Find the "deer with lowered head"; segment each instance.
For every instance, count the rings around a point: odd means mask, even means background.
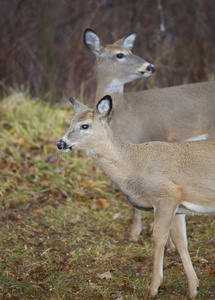
[[[75,115],[68,130],[57,144],[58,149],[64,152],[68,152],[74,149],[84,149],[117,186],[133,206],[141,210],[154,211],[154,226],[153,233],[155,252],[152,279],[149,292],[153,298],[157,295],[163,280],[163,265],[164,249],[169,233],[181,257],[187,278],[189,295],[190,299],[195,299],[199,289],[199,281],[193,268],[187,247],[186,229],[184,220],[186,214],[215,215],[215,140],[210,140],[190,142],[150,142],[139,144],[128,144],[117,137],[112,131],[107,121],[112,111],[112,98],[108,95],[100,100],[94,110],[90,109],[81,103],[72,98],[70,100],[75,111]]]
[[[108,123],[116,135],[126,141],[136,143],[141,143],[151,141],[166,141],[170,142],[188,140],[204,140],[210,138],[215,137],[215,82],[205,82],[159,89],[153,89],[145,91],[124,93],[124,85],[129,82],[142,77],[148,77],[155,71],[155,67],[143,59],[135,55],[131,52],[136,36],[135,32],[111,44],[103,44],[99,36],[92,29],[86,29],[84,35],[84,41],[86,45],[96,56],[96,63],[95,67],[97,84],[95,108],[101,98],[106,94],[110,94],[113,100],[113,112],[108,119]],[[141,212],[135,208],[132,228],[130,236],[133,241],[137,240],[139,235],[142,230],[141,217]],[[173,248],[170,239],[169,248]]]

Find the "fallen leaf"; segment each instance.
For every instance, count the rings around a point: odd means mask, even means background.
[[[90,188],[94,188],[95,187],[95,183],[91,181],[89,181],[85,183],[85,188],[90,189]]]
[[[44,233],[40,230],[34,229],[33,227],[33,233],[36,234],[42,234]]]
[[[108,253],[106,253],[103,258],[103,260],[105,260],[109,258],[110,256],[110,254]]]
[[[22,146],[23,146],[27,148],[28,147],[28,143],[23,137],[19,137],[18,139],[18,143]]]
[[[109,204],[108,204],[106,199],[102,198],[98,198],[100,199],[94,199],[91,204],[91,209],[95,210],[96,209],[105,209],[109,207]]]
[[[112,279],[112,275],[111,275],[110,271],[106,271],[108,272],[105,272],[101,274],[96,274],[102,279],[108,279],[106,280]]]
[[[212,268],[209,274],[209,278],[215,278],[215,267],[214,269]]]
[[[90,279],[88,282],[90,286],[96,289],[100,289],[102,287],[95,284],[93,282],[92,283]]]
[[[16,220],[17,222],[22,223],[23,221],[23,219],[21,215],[19,214],[18,213]]]
[[[113,217],[114,220],[118,219],[121,215],[120,211],[119,213],[116,213]]]

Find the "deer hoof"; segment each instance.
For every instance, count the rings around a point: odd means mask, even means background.
[[[133,231],[132,229],[130,236],[130,241],[134,242],[138,241],[139,237],[139,235],[143,234],[142,233],[142,229],[141,231]]]
[[[149,292],[149,297],[150,295],[152,299],[155,299],[157,295],[161,288],[161,286],[158,286],[157,289],[150,289]]]
[[[194,300],[195,300],[196,297],[199,291],[199,286],[197,286],[194,291],[195,292],[191,294],[193,295],[190,295],[189,299]]]

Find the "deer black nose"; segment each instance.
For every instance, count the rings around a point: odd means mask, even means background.
[[[150,64],[149,66],[148,64],[147,71],[151,71],[153,74],[155,71],[155,67],[154,66]]]
[[[61,150],[62,150],[67,148],[67,144],[61,139],[57,144],[58,149]]]

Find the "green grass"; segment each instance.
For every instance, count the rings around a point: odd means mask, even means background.
[[[32,99],[26,94],[17,91],[1,101],[0,120],[0,163],[1,175],[0,198],[1,210],[0,214],[1,230],[0,249],[1,253],[0,284],[0,299],[106,299],[125,299],[132,300],[149,299],[147,295],[152,273],[153,259],[153,244],[152,237],[147,235],[147,229],[152,220],[152,214],[146,213],[143,217],[144,232],[137,243],[129,243],[129,233],[131,225],[132,208],[99,168],[81,152],[76,152],[58,155],[56,144],[68,127],[72,112],[69,105],[53,105]],[[214,276],[215,278],[214,230],[215,224],[214,217],[189,217],[187,223],[190,254],[196,271],[200,280],[200,290],[199,299],[215,299]],[[164,284],[157,299],[187,299],[187,282],[178,253],[166,253],[164,265]],[[109,205],[106,209],[92,209],[92,200],[104,198]],[[97,275],[109,271],[113,279],[102,279]],[[121,213],[117,219],[113,218],[117,213]]]

